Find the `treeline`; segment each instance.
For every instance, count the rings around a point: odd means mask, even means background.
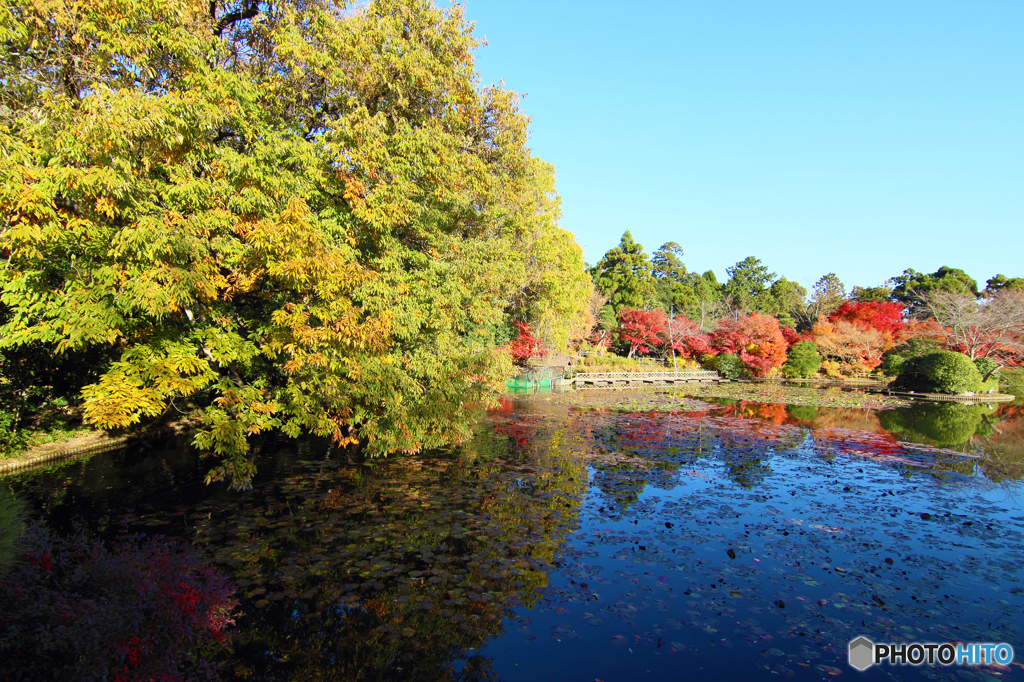
[[[0,213],[0,446],[14,447],[26,424],[48,411],[78,409],[90,424],[111,430],[199,410],[196,444],[222,461],[210,476],[245,485],[253,473],[248,437],[268,430],[333,436],[341,444],[359,441],[370,454],[428,448],[465,437],[465,412],[495,396],[511,369],[509,353],[495,351],[515,337],[515,323],[528,324],[554,349],[588,332],[592,286],[573,235],[561,229],[553,166],[533,157],[527,144],[528,122],[513,91],[481,84],[474,67],[475,39],[459,5],[442,11],[427,0],[375,0],[364,5],[320,0],[272,3],[175,0],[124,0],[112,3],[11,0],[0,15]]]
[[[720,283],[714,272],[694,273],[684,265],[682,248],[675,242],[665,243],[649,257],[627,230],[620,243],[589,270],[601,298],[596,327],[588,341],[594,346],[612,348],[623,354],[671,354],[733,376],[810,376],[820,371],[834,377],[884,371],[895,375],[906,359],[945,349],[961,352],[977,363],[985,380],[1001,367],[1024,361],[1024,278],[1010,278],[1000,274],[988,279],[984,289],[961,269],[943,267],[932,273],[919,273],[910,269],[876,286],[855,286],[848,290],[833,272],[820,277],[809,293],[804,287],[772,272],[756,257],[747,257],[726,270],[726,280]]]

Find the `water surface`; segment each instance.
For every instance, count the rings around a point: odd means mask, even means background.
[[[249,680],[616,680],[648,679],[830,679],[842,675],[875,679],[1021,679],[1024,668],[888,667],[859,673],[846,665],[846,642],[862,634],[876,641],[1006,641],[1024,657],[1023,618],[1024,516],[1020,407],[922,406],[883,411],[727,403],[690,413],[628,413],[571,409],[556,403],[520,400],[488,415],[473,442],[449,452],[362,463],[318,440],[261,442],[260,472],[252,491],[239,493],[201,483],[207,465],[183,443],[171,440],[19,477],[16,484],[59,529],[78,527],[110,536],[126,529],[188,538],[235,577],[243,604],[226,676]]]

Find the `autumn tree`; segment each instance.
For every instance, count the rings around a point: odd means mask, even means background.
[[[630,232],[625,231],[618,246],[608,251],[591,271],[595,286],[605,296],[616,313],[625,308],[640,308],[645,306],[654,295],[654,282],[651,270],[651,263],[644,251],[642,246],[634,241]]]
[[[697,322],[692,321],[683,315],[675,315],[671,317],[665,340],[665,348],[685,358],[697,360],[706,355],[713,354],[717,352],[711,345],[710,337]]]
[[[623,346],[628,348],[628,358],[636,354],[647,355],[653,350],[663,345],[664,337],[667,327],[667,317],[662,309],[643,310],[624,308],[618,314],[619,325],[615,332],[616,340]]]
[[[532,358],[542,354],[543,349],[541,340],[534,335],[530,325],[522,322],[516,322],[512,324],[516,330],[516,336],[508,345],[508,350],[514,361],[517,365],[522,365]]]
[[[1002,366],[1024,364],[1024,291],[1009,288],[1005,288],[981,300],[976,299],[968,289],[940,289],[936,288],[923,295],[921,303],[923,311],[930,315],[942,326],[948,347],[963,353],[973,360],[984,357],[990,358]]]
[[[347,9],[327,0],[232,6],[165,0],[90,3],[14,0],[0,16],[4,48],[0,58],[0,204],[4,217],[0,243],[7,265],[0,273],[0,352],[43,358],[82,354],[94,362],[81,392],[86,419],[103,428],[128,427],[177,407],[202,409],[195,445],[221,460],[210,476],[244,486],[253,473],[247,437],[272,428],[293,436],[310,432],[361,445],[369,455],[434,447],[469,435],[468,409],[491,399],[512,367],[499,332],[519,315],[559,343],[587,303],[588,285],[577,244],[558,227],[552,168],[530,157],[527,122],[515,94],[500,87],[480,87],[472,56],[477,43],[459,5],[440,10],[426,0],[377,0]]]
[[[848,372],[865,372],[874,370],[881,362],[882,355],[891,345],[891,340],[880,330],[843,319],[831,320],[821,319],[812,326],[812,337],[820,353],[831,360],[840,363],[842,370]]]
[[[884,354],[903,340],[909,337],[907,323],[903,318],[905,307],[901,304],[889,301],[845,301],[825,319],[820,319],[812,328],[812,335],[820,350],[827,357],[842,364],[846,371],[872,371],[880,365]]]
[[[787,343],[776,319],[770,316],[756,313],[750,315],[723,319],[710,335],[710,343],[717,353],[726,354],[736,354],[739,359],[754,376],[767,376],[769,372],[782,366],[786,360]]]
[[[909,327],[903,318],[906,307],[901,304],[889,301],[846,301],[827,317],[830,322],[845,320],[863,327],[868,327],[876,329],[884,333],[895,335]]]

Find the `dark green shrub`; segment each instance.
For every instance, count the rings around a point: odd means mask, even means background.
[[[818,352],[817,345],[812,341],[802,341],[795,344],[789,349],[787,361],[782,368],[783,375],[788,378],[795,378],[799,377],[808,378],[817,373],[822,361],[822,357]]]
[[[714,356],[703,356],[706,360],[706,366],[719,372],[720,376],[731,379],[744,377],[747,376],[747,372],[737,354],[727,353]]]
[[[891,387],[897,390],[932,393],[957,394],[980,392],[983,387],[982,377],[974,363],[964,354],[951,351],[940,351],[919,357],[907,359],[902,365],[900,372]]]
[[[989,378],[989,375],[995,374],[998,364],[990,358],[985,357],[981,358],[974,359],[974,364],[984,379]]]
[[[936,352],[942,349],[942,344],[935,339],[924,337],[915,337],[887,351],[882,357],[882,361],[878,369],[888,376],[897,376],[903,363],[908,359],[925,355]]]

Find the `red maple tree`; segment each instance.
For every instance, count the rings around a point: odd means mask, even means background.
[[[790,348],[797,343],[804,341],[811,340],[811,335],[802,334],[791,327],[786,326],[781,328],[782,333],[787,345],[787,349]]]
[[[533,356],[543,357],[543,351],[540,339],[532,335],[532,329],[530,325],[522,322],[513,322],[518,332],[517,337],[506,346],[513,358],[514,363],[521,364]]]
[[[771,369],[781,367],[786,361],[787,343],[777,319],[771,316],[754,313],[749,316],[722,320],[710,336],[711,346],[720,353],[736,353],[753,375],[761,377],[766,376]]]
[[[628,308],[623,308],[618,315],[619,325],[616,331],[616,337],[620,343],[629,344],[629,357],[636,353],[647,355],[655,348],[663,346],[665,342],[664,335],[667,328],[667,318],[664,311],[660,309],[648,310],[640,310]]]
[[[887,301],[846,301],[828,317],[828,321],[833,323],[843,320],[849,322],[862,329],[875,329],[885,334],[895,335],[908,327],[903,318],[905,309],[903,304]]]
[[[666,336],[664,344],[667,350],[673,350],[679,355],[685,358],[698,359],[704,355],[718,353],[711,345],[709,335],[703,331],[697,323],[690,320],[682,315],[672,317],[671,328]]]

